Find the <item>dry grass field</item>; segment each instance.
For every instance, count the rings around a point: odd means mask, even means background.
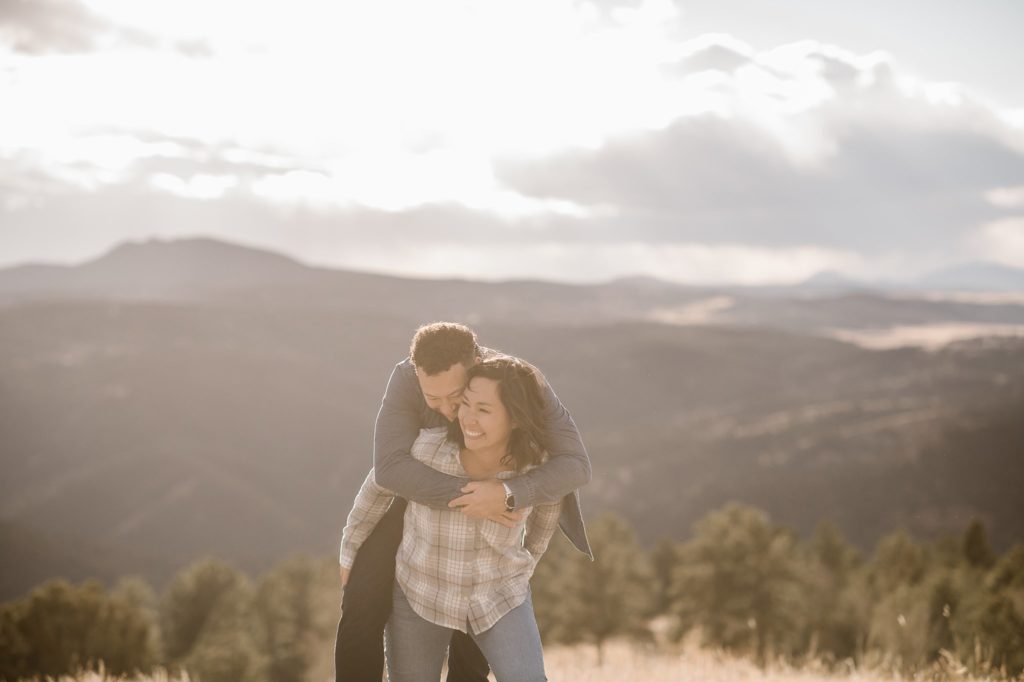
[[[782,665],[770,666],[764,671],[749,661],[710,651],[692,648],[675,653],[645,651],[625,644],[614,644],[606,647],[603,665],[598,665],[594,647],[551,647],[545,649],[545,659],[549,679],[553,682],[583,681],[595,682],[819,682],[846,680],[853,682],[914,682],[928,680],[955,680],[976,682],[999,679],[995,677],[975,677],[954,665],[922,672],[910,677],[882,670],[863,671],[850,668],[839,671],[828,671],[819,665],[796,669]]]
[[[1006,679],[1000,676],[974,676],[952,663],[907,676],[881,668],[874,670],[857,670],[850,667],[837,671],[828,671],[817,665],[797,669],[783,665],[769,666],[765,671],[748,661],[715,652],[690,647],[673,653],[649,650],[624,643],[613,643],[605,647],[603,665],[598,665],[595,648],[588,646],[567,647],[557,646],[544,649],[548,678],[552,682],[859,682],[937,682],[945,680],[961,682],[987,682]],[[123,682],[200,682],[186,676],[170,676],[162,671],[150,676],[131,679]],[[106,682],[114,678],[98,673],[84,673],[76,677],[63,677],[55,682]],[[333,670],[323,681],[333,680]]]

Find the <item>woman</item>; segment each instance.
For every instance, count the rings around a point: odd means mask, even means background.
[[[470,520],[456,510],[439,511],[410,501],[405,512],[403,538],[397,554],[393,610],[386,629],[388,677],[391,682],[438,682],[452,629],[467,632],[477,643],[500,682],[526,682],[545,680],[541,644],[530,597],[529,578],[558,526],[560,503],[528,508],[519,524],[511,529],[489,520]],[[448,428],[424,429],[412,447],[412,456],[440,471],[473,479],[508,478],[542,462],[544,454],[540,446],[542,402],[538,373],[524,361],[502,355],[481,361],[468,371],[468,382],[456,420]],[[342,537],[341,567],[350,567],[358,548],[393,500],[394,494],[376,485],[372,470],[357,496]]]

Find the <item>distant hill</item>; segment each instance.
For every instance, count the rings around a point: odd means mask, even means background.
[[[829,270],[825,270],[816,273],[810,277],[797,284],[797,288],[835,290],[840,291],[845,290],[869,288],[869,286],[865,283],[838,272]]]
[[[74,583],[94,578],[112,587],[120,577],[133,574],[149,576],[160,583],[171,577],[175,564],[166,557],[157,558],[141,556],[124,547],[98,544],[67,534],[42,532],[16,523],[0,520],[0,552],[5,558],[4,567],[0,574],[0,599],[7,599],[26,593],[45,579],[59,576]]]
[[[918,287],[928,289],[954,290],[997,291],[1024,291],[1024,268],[1017,268],[993,263],[978,262],[964,264],[932,272],[915,280],[914,284]]]
[[[782,287],[699,287],[678,285],[646,277],[624,278],[603,284],[574,285],[535,281],[475,282],[460,280],[421,280],[307,266],[278,254],[210,239],[184,239],[171,241],[157,240],[122,245],[101,257],[79,266],[22,266],[0,270],[0,303],[16,304],[29,301],[81,299],[182,302],[256,308],[282,306],[327,309],[341,315],[384,315],[404,319],[516,320],[529,325],[599,324],[617,320],[768,326],[810,333],[831,334],[836,328],[859,329],[948,323],[1024,325],[1024,301],[983,304],[913,295],[924,290],[886,292],[885,286],[869,287],[837,273],[822,273],[799,285]],[[1009,282],[1012,268],[987,270],[979,265],[971,272],[1003,272],[1002,284]],[[951,283],[954,278],[938,273],[934,281]]]
[[[817,335],[818,326],[884,318],[896,321],[955,313],[963,316],[1018,315],[1018,307],[889,300],[866,293],[807,299],[741,296],[633,281],[586,287],[530,282],[417,281],[310,268],[291,261],[199,242],[142,245],[112,254],[114,259],[60,271],[76,287],[60,291],[37,284],[13,295],[8,271],[0,272],[0,290],[10,297],[0,311],[0,543],[5,558],[0,580],[5,598],[52,575],[142,573],[156,584],[192,558],[214,553],[256,572],[297,551],[334,553],[354,493],[370,465],[373,422],[390,370],[404,355],[414,326],[435,318],[471,322],[486,344],[523,356],[540,366],[581,427],[594,465],[594,480],[582,494],[587,515],[617,509],[634,523],[644,540],[688,536],[692,522],[730,500],[748,501],[804,533],[827,516],[864,548],[900,524],[923,536],[959,531],[975,516],[985,520],[999,549],[1024,539],[1024,339],[967,340],[932,353],[914,349],[871,351]],[[730,305],[724,310],[744,323],[680,325],[646,322],[648,311],[703,303],[713,294]],[[119,290],[138,277],[151,293],[143,297]],[[231,263],[220,277],[217,252]],[[81,281],[100,282],[84,297]]]

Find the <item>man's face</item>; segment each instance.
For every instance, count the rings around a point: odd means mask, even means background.
[[[455,419],[466,383],[467,369],[462,363],[457,363],[444,371],[433,375],[428,375],[424,372],[417,371],[417,376],[421,390],[428,406],[440,413],[450,421]]]

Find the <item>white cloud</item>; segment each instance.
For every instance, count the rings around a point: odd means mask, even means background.
[[[165,173],[159,173],[152,176],[150,180],[152,186],[172,193],[181,197],[205,200],[210,200],[222,197],[226,191],[237,186],[238,182],[237,178],[230,176],[202,174],[193,175],[187,179],[178,176]]]
[[[1024,185],[1013,187],[1000,187],[994,188],[985,193],[986,199],[995,206],[1006,208],[1024,208]]]
[[[1018,216],[990,222],[967,236],[966,241],[969,247],[977,257],[1006,265],[1024,268],[1024,216]]]

